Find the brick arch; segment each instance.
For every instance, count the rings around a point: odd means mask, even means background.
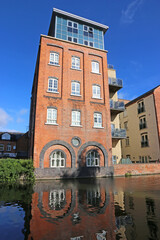
[[[85,148],[90,147],[88,146],[93,146],[99,148],[102,152],[104,156],[104,166],[107,167],[108,167],[108,154],[106,150],[103,145],[97,142],[93,141],[89,141],[82,145],[78,152],[78,163],[80,166],[81,160],[81,155]]]
[[[51,141],[45,145],[41,151],[40,156],[40,168],[44,168],[44,156],[47,149],[54,145],[61,145],[67,148],[69,151],[71,155],[71,160],[72,166],[70,167],[75,168],[75,164],[76,156],[74,151],[72,147],[67,142],[60,140],[54,140],[52,141]]]

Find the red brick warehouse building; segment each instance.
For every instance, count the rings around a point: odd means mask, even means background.
[[[76,177],[93,176],[108,176],[113,174],[113,170],[111,161],[112,155],[112,141],[110,115],[109,94],[106,50],[104,50],[104,35],[108,28],[107,26],[63,11],[54,8],[49,29],[48,36],[41,35],[32,91],[30,118],[30,127],[29,131],[30,137],[30,156],[33,158],[36,176],[38,178]]]

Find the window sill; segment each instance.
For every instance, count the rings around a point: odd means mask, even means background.
[[[91,70],[91,73],[101,75],[101,73],[92,72]]]
[[[59,63],[58,65],[56,64],[54,64],[48,63],[48,65],[53,66],[60,67]]]
[[[77,95],[79,94],[75,95],[77,94],[71,94],[71,96],[80,97],[82,97],[82,95]]]
[[[45,125],[51,125],[58,126],[60,124],[54,123],[50,123],[46,122]]]
[[[93,128],[98,129],[104,129],[104,127],[93,126]]]
[[[59,92],[53,91],[48,91],[48,90],[45,92],[50,93],[59,94]]]
[[[102,100],[102,98],[94,97],[91,98],[93,99]]]
[[[82,128],[84,126],[80,125],[70,125],[70,127],[81,127]]]
[[[82,69],[78,69],[74,68],[71,67],[71,71],[72,70],[82,71]]]

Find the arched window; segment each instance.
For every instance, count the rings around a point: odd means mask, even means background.
[[[65,167],[65,156],[63,152],[59,150],[55,151],[50,155],[50,167]]]
[[[94,167],[99,166],[100,157],[97,151],[95,150],[93,150],[89,152],[86,157],[86,166],[89,167]]]
[[[11,139],[11,135],[7,133],[4,133],[1,138],[3,140],[10,140]]]

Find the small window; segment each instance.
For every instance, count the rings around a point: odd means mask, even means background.
[[[94,127],[101,128],[102,128],[102,114],[100,113],[94,113]]]
[[[143,113],[141,112],[145,112],[145,109],[144,102],[142,101],[138,103],[138,107],[137,111],[138,109],[138,114]]]
[[[7,133],[6,133],[2,134],[2,135],[1,139],[4,140],[11,140],[11,135]]]
[[[50,124],[56,124],[57,122],[57,109],[53,108],[48,108],[47,111],[47,123]]]
[[[72,57],[72,68],[75,69],[80,69],[80,58],[78,57]]]
[[[50,52],[50,62],[49,63],[53,65],[59,65],[59,54],[55,52]]]
[[[50,159],[50,166],[53,167],[61,167],[59,168],[65,167],[65,157],[63,152],[61,151],[55,151],[51,154]]]
[[[88,31],[88,27],[86,26],[84,26],[84,31]]]
[[[84,41],[84,43],[87,47],[88,45],[88,41]]]
[[[72,22],[70,21],[69,20],[67,25],[70,27],[72,27]]]
[[[4,151],[4,144],[0,144],[0,152]]]
[[[100,94],[101,96],[100,90],[100,86],[96,85],[93,85],[92,88],[92,97],[95,98],[100,98],[101,97]]]
[[[148,147],[149,145],[148,134],[142,134],[141,137],[141,147]]]
[[[129,137],[127,137],[126,140],[126,146],[129,146],[130,145],[129,141]]]
[[[89,167],[94,167],[99,166],[99,164],[100,158],[98,152],[96,150],[92,150],[94,151],[91,151],[87,154],[86,159],[86,166]]]
[[[7,144],[7,151],[11,151],[11,145],[9,144]]]
[[[68,41],[72,41],[72,37],[68,37]]]
[[[147,128],[146,117],[141,117],[140,120],[139,124],[139,128],[140,130],[146,128]]]
[[[72,126],[80,126],[81,124],[81,112],[79,111],[72,111]]]
[[[128,127],[128,122],[126,122],[128,121],[124,122],[124,127],[127,131]]]
[[[13,146],[13,150],[17,149],[16,148],[16,146]]]
[[[58,92],[58,82],[57,78],[49,78],[48,81],[48,91],[51,92]]]
[[[80,95],[80,83],[78,82],[72,82],[71,87],[71,94],[74,95]]]
[[[78,39],[77,41],[77,38],[73,38],[73,42],[77,43]]]
[[[89,42],[89,46],[93,47],[93,42]]]
[[[99,62],[96,61],[92,61],[92,72],[95,73],[99,73]]]

